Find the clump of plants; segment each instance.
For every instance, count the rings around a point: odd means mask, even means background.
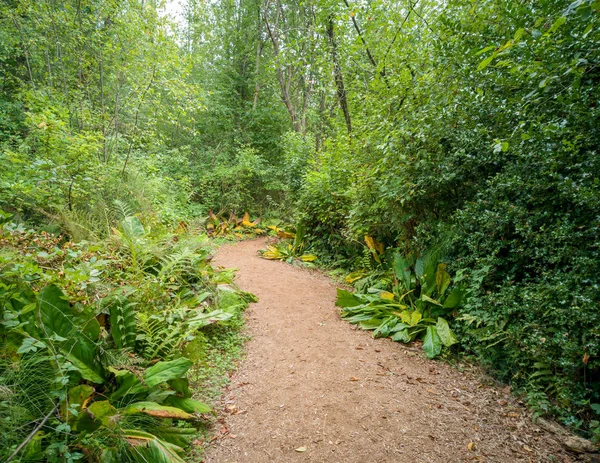
[[[251,222],[248,211],[239,219],[234,213],[230,213],[229,217],[225,218],[223,215],[215,214],[210,210],[206,228],[208,235],[212,237],[222,237],[233,236],[240,239],[254,237],[263,235],[267,232],[257,226],[261,223],[260,217]]]
[[[188,381],[188,371],[193,365],[187,346],[209,325],[228,323],[255,298],[232,285],[232,272],[217,272],[210,264],[210,252],[206,237],[194,235],[180,226],[176,232],[152,229],[134,214],[115,223],[110,238],[99,243],[71,242],[64,236],[35,231],[14,223],[5,223],[0,233],[0,457],[4,461],[182,462],[187,448],[211,407],[195,398]]]
[[[342,308],[342,317],[366,330],[372,330],[375,337],[390,337],[394,341],[409,343],[417,339],[423,339],[422,348],[428,358],[434,358],[441,353],[443,346],[449,347],[459,342],[449,325],[448,320],[456,315],[465,293],[457,278],[453,285],[451,277],[447,270],[447,265],[438,261],[438,254],[434,252],[427,253],[417,259],[412,255],[405,257],[396,252],[391,255],[391,266],[384,259],[383,246],[378,246],[372,239],[365,239],[374,257],[387,269],[383,272],[391,277],[390,291],[372,286],[361,293],[353,293],[339,288],[336,305]]]
[[[282,240],[275,244],[268,245],[266,249],[260,251],[261,257],[271,260],[278,260],[293,264],[301,264],[305,265],[313,262],[317,259],[316,255],[306,252],[306,243],[305,239],[306,231],[305,226],[297,225],[295,234],[273,226],[268,227]]]

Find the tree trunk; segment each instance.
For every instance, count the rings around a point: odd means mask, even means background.
[[[352,133],[351,120],[343,78],[342,72],[339,63],[337,51],[337,45],[335,40],[333,19],[330,15],[327,26],[327,33],[331,47],[331,54],[334,67],[334,75],[337,91],[337,95],[340,107],[342,110],[346,124],[348,133]]]

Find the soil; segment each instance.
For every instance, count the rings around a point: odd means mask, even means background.
[[[440,361],[427,360],[417,346],[405,346],[387,339],[377,339],[342,320],[335,305],[336,286],[329,278],[317,272],[258,257],[257,251],[265,246],[263,239],[222,246],[214,260],[218,266],[239,268],[237,283],[243,290],[252,292],[260,299],[247,310],[248,329],[251,338],[247,345],[247,357],[235,374],[221,405],[220,417],[205,456],[205,463],[342,462],[570,462],[579,461],[575,455],[567,453],[553,436],[532,423],[527,410],[507,389],[494,384],[476,369],[468,366],[454,367]]]

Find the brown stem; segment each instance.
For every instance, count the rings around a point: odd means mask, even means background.
[[[6,463],[10,462],[27,444],[35,435],[45,424],[50,418],[58,408],[58,403],[52,409],[32,431],[27,437],[8,458],[6,461]]]
[[[333,19],[330,15],[327,26],[327,33],[330,42],[332,59],[334,66],[334,75],[337,91],[338,100],[343,113],[347,128],[348,133],[352,132],[351,120],[348,106],[346,93],[341,68],[339,64],[337,53],[337,45],[335,40]]]

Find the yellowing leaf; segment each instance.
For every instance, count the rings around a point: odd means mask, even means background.
[[[394,296],[395,297],[393,293],[385,291],[382,291],[380,294],[381,299],[394,300]]]
[[[410,325],[412,326],[417,325],[422,318],[422,314],[418,311],[416,310],[411,314]]]
[[[375,245],[375,241],[372,236],[366,235],[364,236],[364,240],[367,246],[371,251],[375,251],[376,249]]]
[[[248,212],[247,212],[245,213],[244,213],[242,221],[245,222],[250,222],[250,217]]]
[[[400,317],[403,323],[408,324],[406,325],[411,325],[411,313],[407,310],[405,310],[401,312]]]
[[[295,238],[295,234],[286,232],[282,230],[278,230],[280,231],[277,231],[277,236],[283,239],[291,239]]]
[[[304,262],[311,262],[317,259],[317,256],[309,254],[305,254],[305,255],[300,256],[300,260],[301,260]]]
[[[154,402],[139,402],[128,405],[123,411],[124,415],[136,414],[140,413],[149,415],[158,418],[169,418],[189,420],[194,419],[194,416],[178,408],[160,405]]]
[[[379,253],[383,252],[383,246],[382,244],[377,242],[374,238],[368,235],[365,235],[364,239],[367,246],[371,251],[374,258],[377,262],[381,263],[381,261],[378,255],[378,253]]]
[[[346,283],[350,284],[364,277],[364,272],[362,271],[356,271],[358,272],[353,272],[347,275],[345,278]]]

